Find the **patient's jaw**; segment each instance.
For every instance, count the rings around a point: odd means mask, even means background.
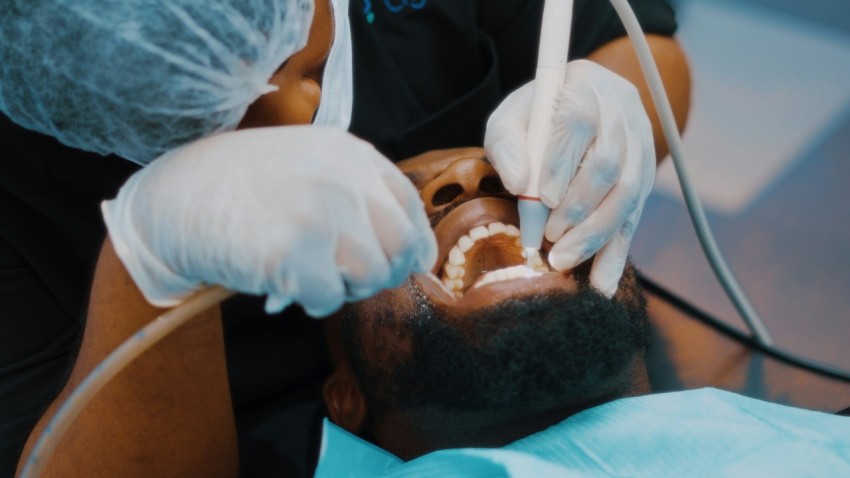
[[[525,263],[518,241],[516,202],[503,188],[480,148],[433,152],[398,164],[420,191],[440,246],[440,258],[431,276],[417,275],[400,287],[348,307],[341,319],[327,321],[328,340],[336,368],[324,389],[331,418],[340,425],[371,440],[406,460],[436,449],[477,446],[501,446],[557,423],[573,413],[614,398],[648,392],[642,355],[648,342],[648,324],[633,268],[628,267],[614,300],[608,299],[588,286],[588,263],[566,274],[549,271],[543,255],[532,278],[518,278],[498,271]]]

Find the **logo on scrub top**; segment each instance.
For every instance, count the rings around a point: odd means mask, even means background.
[[[381,0],[387,10],[393,13],[399,13],[408,8],[416,10],[424,8],[427,4],[428,0]],[[375,15],[372,4],[373,0],[363,0],[364,6],[364,14],[368,23],[372,24],[375,20]]]

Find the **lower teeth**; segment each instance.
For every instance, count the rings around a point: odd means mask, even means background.
[[[481,277],[475,285],[476,288],[489,284],[500,281],[512,279],[529,278],[536,277],[542,275],[542,272],[531,268],[525,265],[516,266],[489,272]]]
[[[474,287],[477,288],[489,284],[505,280],[537,277],[551,270],[538,255],[536,260],[531,261],[531,266],[527,265],[519,265],[496,270],[485,273],[481,277],[476,283]],[[463,295],[463,280],[460,278],[449,278],[444,268],[443,277],[439,284],[449,292],[459,297]]]

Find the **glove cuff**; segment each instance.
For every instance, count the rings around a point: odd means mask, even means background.
[[[154,255],[139,236],[133,224],[132,215],[128,206],[129,201],[125,194],[126,184],[117,198],[100,204],[105,223],[116,254],[147,301],[156,307],[169,308],[178,305],[188,296],[200,289],[202,285],[200,281],[187,279],[173,272]]]

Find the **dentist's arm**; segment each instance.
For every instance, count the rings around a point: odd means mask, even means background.
[[[549,263],[558,270],[569,270],[595,255],[590,279],[593,286],[610,297],[616,290],[641,213],[654,181],[656,162],[666,156],[667,148],[645,83],[630,41],[624,37],[610,42],[592,53],[589,60],[571,61],[567,67],[565,84],[558,96],[553,122],[553,131],[541,168],[540,199],[553,210],[545,230],[546,239],[554,243],[549,256]],[[488,121],[485,144],[488,155],[509,191],[520,195],[529,181],[526,137],[533,87],[532,81],[506,98]],[[685,56],[674,39],[650,34],[648,38],[680,128],[684,126],[690,102],[690,77]]]
[[[647,40],[660,73],[680,132],[684,130],[687,121],[691,98],[691,77],[686,55],[675,38],[656,35],[647,35]],[[643,105],[649,117],[652,126],[656,156],[658,163],[667,156],[668,150],[656,111],[633,47],[628,37],[621,37],[604,45],[589,55],[589,59],[626,79],[637,87]]]
[[[275,312],[295,301],[316,317],[332,313],[346,300],[359,299],[402,282],[413,271],[430,269],[436,257],[436,243],[417,190],[396,167],[369,145],[339,130],[315,127],[277,127],[225,133],[196,142],[166,154],[131,177],[114,200],[104,204],[104,216],[110,235],[99,264],[81,351],[69,384],[57,404],[114,348],[162,312],[149,304],[173,306],[206,284],[217,284],[231,290],[268,296],[267,308]],[[235,444],[225,366],[221,325],[217,313],[210,313],[187,324],[133,362],[82,413],[51,463],[51,476],[232,476],[235,469]]]
[[[44,476],[75,478],[118,477],[235,477],[237,473],[237,455],[236,436],[226,369],[222,328],[218,310],[211,310],[194,319],[168,336],[132,363],[106,386],[79,415],[59,443],[44,471]],[[147,303],[115,254],[111,242],[107,240],[101,252],[93,286],[88,316],[80,351],[69,381],[59,396],[43,416],[32,433],[19,463],[19,473],[37,438],[59,406],[97,364],[126,339],[163,312]]]

